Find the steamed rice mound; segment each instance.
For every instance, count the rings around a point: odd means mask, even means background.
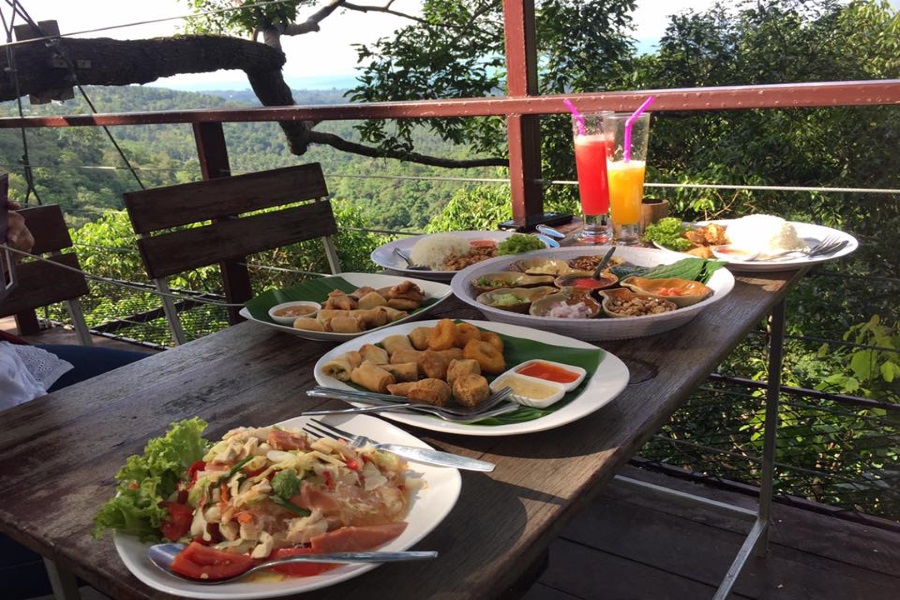
[[[748,215],[728,223],[725,234],[730,244],[738,248],[750,251],[769,252],[778,252],[803,249],[808,246],[800,239],[793,225],[779,217],[768,215]]]
[[[472,247],[466,239],[453,234],[435,234],[424,237],[413,246],[410,252],[410,257],[414,264],[426,265],[435,270],[444,270],[444,265],[450,257],[462,257],[467,256],[472,252]]]

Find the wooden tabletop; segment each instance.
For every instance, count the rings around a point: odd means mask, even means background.
[[[309,399],[302,392],[314,386],[313,365],[334,343],[311,342],[249,321],[4,412],[0,423],[0,530],[68,569],[113,598],[168,598],[134,578],[121,561],[109,535],[98,541],[90,537],[93,515],[114,490],[113,477],[130,454],[140,453],[148,439],[163,434],[172,422],[197,415],[211,424],[205,435],[212,439],[237,426],[263,426],[297,416],[301,411],[337,402]],[[465,437],[402,426],[428,443],[445,450],[497,463],[491,474],[464,472],[461,496],[449,516],[416,547],[440,551],[437,561],[384,565],[361,576],[323,590],[302,595],[306,598],[371,598],[373,590],[389,590],[397,598],[486,598],[504,595],[544,551],[560,529],[678,408],[751,329],[758,326],[801,274],[795,271],[738,276],[734,290],[686,325],[667,333],[640,339],[597,343],[627,363],[633,379],[619,397],[593,414],[558,429],[506,437]],[[455,299],[444,304],[436,317],[483,318]]]

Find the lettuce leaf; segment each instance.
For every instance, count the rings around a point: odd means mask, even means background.
[[[161,539],[160,527],[167,514],[166,509],[160,506],[160,502],[167,500],[178,490],[178,485],[192,463],[202,458],[210,444],[202,435],[208,424],[200,418],[193,418],[173,424],[165,436],[149,440],[142,455],[131,455],[115,477],[117,483],[116,496],[101,507],[94,519],[93,536],[98,539],[108,528],[138,536],[141,541],[155,541]]]

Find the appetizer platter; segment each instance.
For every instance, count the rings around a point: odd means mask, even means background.
[[[384,418],[430,430],[476,436],[501,436],[541,431],[561,426],[590,414],[614,399],[623,390],[629,379],[628,369],[620,359],[588,343],[555,334],[507,324],[482,321],[453,321],[445,319],[402,324],[368,334],[345,343],[322,356],[314,368],[315,379],[323,387],[341,390],[361,389],[377,393],[391,393],[414,402],[471,407],[486,399],[486,392],[510,385],[521,408],[515,412],[472,423],[451,422],[418,413],[384,412]]]
[[[151,543],[142,543],[138,537],[115,530],[114,535],[115,547],[128,570],[144,583],[157,590],[180,597],[238,600],[287,596],[322,588],[356,577],[380,565],[377,564],[353,564],[339,565],[325,570],[312,568],[312,572],[321,572],[304,576],[292,576],[266,571],[235,581],[213,586],[182,579],[161,570],[150,561],[147,554]],[[406,523],[400,534],[378,548],[379,551],[399,551],[411,548],[435,528],[449,513],[455,504],[461,489],[461,477],[456,469],[424,465],[417,463],[403,474],[410,484],[408,508],[399,524]],[[382,420],[363,415],[329,417],[328,421],[346,430],[387,443],[394,443],[425,448],[430,447],[417,438]],[[300,431],[307,418],[299,417],[276,424],[278,429]],[[402,462],[397,464],[396,472],[401,473],[405,467]]]
[[[596,264],[611,248],[599,246],[560,248],[529,253],[527,257],[500,257],[472,265],[456,275],[450,283],[454,294],[468,304],[478,309],[490,320],[559,334],[586,341],[626,339],[658,334],[686,324],[698,314],[727,295],[734,287],[734,276],[718,262],[689,258],[664,250],[635,247],[615,247],[613,266],[594,277],[585,267]],[[523,285],[532,285],[531,290],[544,288],[542,292],[520,292]],[[549,277],[553,282],[552,286],[542,279],[534,282],[533,277]],[[657,277],[657,281],[648,281],[644,275]],[[488,285],[494,286],[490,293],[485,291]],[[692,280],[708,278],[704,283]]]
[[[424,317],[442,302],[451,297],[451,288],[443,283],[398,276],[362,273],[342,273],[338,275],[312,280],[284,290],[268,290],[248,302],[240,311],[240,315],[249,320],[312,340],[323,341],[345,341],[380,328]],[[271,309],[283,306],[288,310],[300,305],[307,313],[294,315],[293,321],[278,318],[277,312]]]
[[[371,253],[371,259],[374,263],[387,270],[412,277],[440,281],[449,282],[457,272],[479,260],[496,257],[499,244],[515,237],[516,241],[510,249],[518,253],[547,247],[538,237],[508,231],[460,231],[407,237],[380,246]],[[404,255],[415,265],[426,266],[427,270],[412,267]]]
[[[683,223],[670,216],[647,228],[644,238],[660,249],[705,258],[715,258],[726,262],[732,271],[769,271],[798,269],[847,256],[857,250],[858,242],[852,235],[835,229],[815,224],[793,222],[769,215],[751,215],[737,219],[706,221],[695,223]]]

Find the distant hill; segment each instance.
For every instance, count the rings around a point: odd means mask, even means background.
[[[430,177],[491,177],[494,170],[450,171],[392,160],[374,159],[337,151],[329,147],[312,146],[303,157],[290,154],[277,122],[224,124],[232,171],[240,173],[310,162],[322,162],[332,197],[351,201],[374,227],[421,229],[464,183],[426,179]],[[95,219],[109,208],[121,208],[122,193],[141,187],[101,127],[76,127],[61,129],[27,130],[28,160],[33,166],[35,190],[43,203],[60,203],[75,225]],[[144,187],[148,188],[201,179],[191,126],[187,125],[150,125],[109,128],[110,132],[137,173]],[[86,92],[99,113],[108,113],[237,108],[260,106],[252,91],[185,92],[145,86],[87,87]],[[27,198],[22,163],[24,152],[20,130],[0,130],[0,168],[10,172],[14,198]],[[24,115],[61,115],[90,113],[88,105],[81,98],[61,104],[31,105],[24,101]],[[439,156],[466,157],[469,152],[423,132],[417,138],[417,150]],[[343,90],[328,90],[294,90],[295,101],[300,105],[344,104]],[[322,123],[319,128],[352,140],[359,140],[352,121]],[[16,102],[0,103],[0,116],[19,116]],[[397,180],[390,176],[423,178]]]

